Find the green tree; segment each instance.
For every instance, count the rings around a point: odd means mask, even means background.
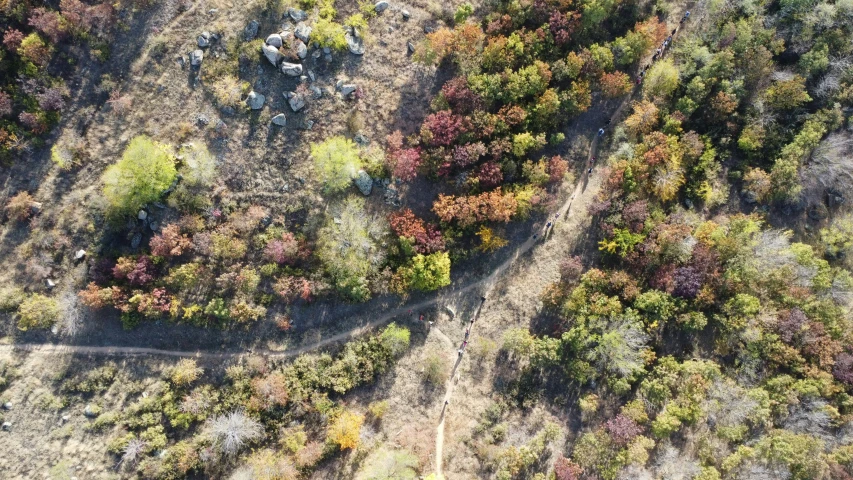
[[[326,191],[332,193],[342,191],[351,185],[351,181],[356,175],[361,165],[361,161],[356,144],[350,140],[340,136],[335,136],[321,143],[312,145],[311,154],[319,174],[320,180],[324,184]]]
[[[419,254],[412,258],[411,262],[406,266],[402,268],[402,274],[410,288],[423,291],[432,291],[450,284],[450,259],[447,252],[437,252],[432,254],[426,255]]]
[[[670,58],[665,59],[657,62],[647,71],[643,85],[643,91],[645,96],[655,98],[667,98],[674,92],[678,85],[679,79],[679,70]]]
[[[158,200],[175,179],[177,175],[173,157],[168,146],[158,143],[145,136],[137,136],[131,140],[119,161],[106,169],[102,178],[104,184],[103,193],[110,206],[110,211],[115,214],[125,214],[134,212],[146,204]]]
[[[827,256],[834,258],[848,258],[853,250],[853,215],[850,214],[833,219],[829,226],[820,230],[820,241]]]

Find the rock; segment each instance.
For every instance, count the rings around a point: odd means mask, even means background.
[[[11,410],[13,405],[11,402],[7,402],[3,404],[3,409],[6,410]]]
[[[48,288],[53,289],[56,285],[55,281],[49,278],[46,281]]]
[[[10,422],[3,422],[2,425],[2,430],[5,431],[10,431],[12,426],[12,423]]]
[[[258,33],[259,25],[258,21],[253,20],[244,28],[244,37],[246,41],[252,40],[256,37]]]
[[[308,88],[310,89],[312,93],[314,98],[317,99],[322,98],[323,94],[323,92],[320,88],[315,85],[312,85],[312,86]]]
[[[359,170],[356,177],[353,181],[362,194],[366,196],[370,195],[373,185],[373,181],[371,177],[363,170]]]
[[[190,64],[195,67],[200,66],[204,58],[204,54],[202,50],[198,49],[190,52]]]
[[[403,20],[407,21],[410,19],[411,15],[409,11],[405,9],[404,8],[401,12],[401,13]]]
[[[303,41],[299,40],[296,43],[296,50],[297,56],[301,59],[305,59],[308,55],[308,50],[306,45]]]
[[[304,98],[299,94],[291,96],[288,102],[291,108],[294,112],[298,112],[300,110],[305,107],[305,102]]]
[[[363,146],[367,146],[370,142],[368,138],[362,134],[360,133],[359,133],[354,136],[354,140],[358,145]]]
[[[159,223],[155,221],[154,221],[149,224],[150,231],[156,232],[159,228]]]
[[[276,47],[271,45],[264,44],[261,48],[263,53],[272,65],[277,67],[279,63],[284,57]]]
[[[142,238],[142,233],[138,232],[133,235],[133,236],[131,240],[131,248],[134,249],[138,248],[140,246]]]
[[[322,51],[323,51],[324,54],[331,54],[331,48],[329,47],[323,47]]]
[[[312,70],[308,70],[307,72],[308,76],[313,83],[316,79],[314,72]]]
[[[265,41],[266,44],[276,48],[280,48],[283,44],[283,41],[281,35],[273,33],[268,36]]]
[[[185,64],[185,60],[183,56],[182,55],[178,55],[175,60],[181,68],[183,68]]]
[[[70,420],[70,416],[66,414],[61,417],[62,422],[66,422],[66,421]]]
[[[207,32],[203,32],[202,34],[197,37],[197,43],[200,48],[205,48],[209,46],[210,44],[209,37],[209,33]]]
[[[388,2],[384,0],[381,0],[375,4],[375,10],[377,13],[381,13],[386,10],[389,6]]]
[[[81,249],[75,252],[75,254],[74,259],[78,261],[83,259],[86,255],[87,252],[85,250]]]
[[[337,80],[335,86],[336,89],[340,90],[342,87],[344,83],[343,80]]]
[[[255,110],[260,110],[263,106],[265,102],[265,96],[256,92],[252,91],[248,95],[246,102],[250,109]]]
[[[297,64],[286,62],[281,62],[281,71],[286,75],[293,77],[297,77],[301,75],[303,71],[303,68],[301,64]]]
[[[303,23],[299,23],[296,27],[294,33],[295,36],[304,42],[308,43],[312,29],[312,28]]]
[[[138,219],[143,221],[147,219],[148,215],[148,212],[144,210],[139,210],[137,217]]]
[[[345,34],[345,38],[347,43],[347,47],[350,52],[355,55],[363,55],[365,51],[364,45],[362,40],[349,32]]]
[[[415,46],[411,41],[407,41],[407,48],[409,53],[414,53],[415,51]]]
[[[286,124],[286,116],[283,114],[278,114],[273,117],[271,121],[274,125],[281,126],[285,126]]]
[[[300,83],[306,83],[308,81],[308,77],[304,75],[303,75],[299,77],[299,78]]]
[[[311,120],[307,120],[303,123],[302,128],[305,130],[311,130],[313,127],[314,123],[315,122]]]
[[[307,20],[308,14],[304,11],[299,9],[293,8],[288,8],[288,16],[295,22],[301,22]]]
[[[87,404],[84,409],[83,413],[86,417],[93,418],[97,417],[101,412],[101,407],[97,405]]]
[[[425,25],[423,28],[424,33],[427,34],[435,32],[435,27],[434,27],[430,25]]]
[[[346,96],[356,91],[358,87],[354,84],[344,84],[340,86],[341,95]]]

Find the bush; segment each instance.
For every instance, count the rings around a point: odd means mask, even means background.
[[[199,376],[203,373],[203,369],[199,367],[194,359],[182,359],[172,368],[169,374],[169,378],[174,385],[181,387],[186,386],[197,380]]]
[[[206,432],[210,439],[213,447],[216,451],[226,456],[234,455],[248,443],[261,438],[264,432],[263,426],[255,420],[249,417],[243,411],[232,411],[231,413],[218,415],[207,422]]]
[[[31,328],[50,328],[58,319],[60,314],[59,305],[55,299],[39,294],[31,294],[18,306],[18,329],[25,331]]]
[[[31,195],[27,191],[22,191],[11,198],[5,207],[5,210],[10,219],[17,222],[24,221],[31,216],[33,207],[36,203]]]
[[[144,205],[158,200],[175,179],[177,175],[172,154],[170,154],[166,145],[159,144],[144,136],[136,136],[127,146],[120,160],[106,169],[102,178],[104,184],[103,193],[110,206],[111,213],[118,214],[133,213]]]
[[[425,255],[419,254],[412,258],[411,262],[406,266],[401,268],[400,273],[406,285],[414,289],[424,291],[432,291],[450,284],[450,259],[447,252],[437,252],[429,255]]]
[[[327,47],[339,51],[344,50],[347,46],[344,29],[342,25],[327,18],[320,18],[315,23],[311,32],[310,38],[310,42],[316,42],[322,47]]]
[[[336,420],[329,425],[327,436],[329,441],[337,445],[342,449],[354,449],[359,445],[360,430],[364,420],[364,416],[348,410],[344,410]]]
[[[361,165],[361,161],[357,147],[352,141],[338,135],[318,144],[311,145],[311,153],[321,181],[324,185],[327,192],[332,193],[343,191],[351,185]]]
[[[434,386],[442,386],[446,380],[449,374],[449,367],[446,359],[437,352],[431,351],[426,356],[424,360],[423,371],[424,380]]]
[[[186,210],[201,209],[210,206],[210,196],[208,190],[217,177],[218,171],[216,159],[208,150],[204,144],[191,144],[181,149],[182,163],[178,171],[182,178],[170,197],[170,203]]]
[[[464,3],[457,8],[454,14],[454,22],[458,24],[466,21],[469,16],[473,14],[473,6],[469,3]]]

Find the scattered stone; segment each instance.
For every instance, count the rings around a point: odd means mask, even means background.
[[[371,177],[363,170],[359,170],[355,179],[354,178],[354,182],[357,187],[363,195],[367,196],[371,193],[373,185],[373,181]]]
[[[435,32],[435,28],[433,26],[429,25],[425,25],[423,28],[424,33],[427,34]]]
[[[305,130],[310,130],[313,128],[314,122],[315,121],[310,120],[306,120],[303,124],[302,128]]]
[[[317,59],[321,56],[322,52],[319,50],[314,50],[311,55],[313,59]]]
[[[265,102],[265,96],[256,92],[252,91],[248,95],[246,102],[250,109],[255,110],[260,110],[263,106]]]
[[[308,43],[312,29],[312,28],[307,25],[303,23],[299,23],[296,27],[294,33],[295,36],[304,42]]]
[[[306,83],[308,81],[308,77],[304,75],[303,75],[299,77],[300,83]]]
[[[265,41],[266,44],[276,48],[280,48],[283,44],[281,35],[273,33],[268,36]]]
[[[281,62],[281,69],[283,74],[293,77],[297,77],[301,75],[303,71],[303,68],[301,64],[297,64],[286,62]]]
[[[331,54],[331,48],[329,47],[323,47],[323,49],[322,49],[324,54]]]
[[[154,221],[149,224],[149,228],[154,232],[156,232],[159,228],[159,223],[155,221]]]
[[[394,206],[400,206],[402,203],[399,197],[399,193],[395,185],[389,185],[384,191],[383,197],[386,204]]]
[[[3,422],[2,425],[2,430],[5,431],[10,431],[12,426],[12,423],[10,422]]]
[[[142,236],[141,232],[136,232],[133,236],[131,240],[131,248],[134,249],[138,248],[140,245],[142,240]]]
[[[66,422],[66,421],[70,420],[70,415],[68,415],[66,414],[61,417],[62,422]]]
[[[147,219],[148,215],[148,212],[143,209],[140,209],[137,216],[138,219],[143,221]]]
[[[343,80],[337,80],[336,85],[335,83],[335,88],[338,90],[340,90],[342,87],[344,83]]]
[[[259,26],[259,22],[253,19],[245,28],[244,33],[244,37],[246,41],[252,40],[257,37]]]
[[[13,406],[12,402],[7,402],[3,404],[3,409],[7,410],[11,410]]]
[[[78,261],[83,259],[86,255],[87,252],[83,249],[81,249],[75,252],[75,254],[74,259]]]
[[[293,8],[288,8],[288,16],[295,22],[300,22],[304,21],[308,19],[308,14],[304,11],[299,9]]]
[[[214,8],[213,8],[207,11],[209,12],[206,13],[213,15],[211,14],[216,14],[218,11],[218,9]]]
[[[340,86],[341,95],[346,96],[356,91],[358,87],[354,84],[344,84]]]
[[[275,46],[265,44],[261,47],[263,53],[268,60],[272,65],[277,67],[280,61],[283,60],[284,56]]]
[[[330,54],[324,54],[323,59],[326,62],[332,62],[333,58],[332,59],[332,54],[328,53]]]
[[[283,114],[278,114],[273,117],[271,121],[274,125],[281,126],[283,126],[282,127],[286,125],[286,116]]]
[[[314,73],[312,70],[308,70],[307,72],[308,76],[312,82],[316,81],[316,78]]]
[[[407,48],[409,53],[414,53],[415,51],[415,46],[412,41],[407,41]]]
[[[291,108],[295,113],[302,109],[305,105],[305,101],[301,94],[296,94],[289,98],[288,102]]]
[[[308,50],[306,44],[302,41],[297,41],[296,46],[296,50],[297,56],[301,59],[305,59],[308,55]]]
[[[354,136],[354,142],[361,146],[365,146],[369,145],[370,141],[367,137],[360,133],[359,133]]]
[[[411,16],[409,11],[405,9],[404,9],[401,11],[402,17],[405,21],[408,21],[409,20]]]
[[[48,278],[46,281],[48,288],[54,288],[56,285],[55,281],[52,279]]]
[[[355,55],[363,55],[365,52],[363,41],[354,34],[348,32],[344,35],[347,43],[347,47],[350,52]]]
[[[207,32],[203,32],[202,34],[197,37],[197,43],[200,48],[205,48],[209,46],[210,44],[209,37],[209,33]]]
[[[183,56],[182,55],[178,55],[175,60],[181,68],[183,68],[185,64],[185,60]]]
[[[195,67],[200,66],[204,58],[204,54],[202,50],[196,49],[190,53],[190,64]]]
[[[389,6],[388,2],[384,0],[381,0],[375,4],[375,10],[377,13],[381,13],[386,10]]]
[[[315,99],[317,99],[322,98],[323,94],[323,92],[320,88],[315,85],[313,85],[308,89],[310,89]]]

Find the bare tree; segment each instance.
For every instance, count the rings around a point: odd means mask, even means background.
[[[146,442],[138,438],[132,438],[127,444],[123,450],[123,454],[121,458],[120,465],[131,467],[135,465],[145,451],[147,446]]]
[[[251,441],[256,440],[262,437],[264,432],[263,426],[260,423],[248,416],[242,411],[237,410],[227,414],[219,415],[208,422],[207,428],[207,432],[212,441],[214,449],[226,456],[230,456],[235,454],[246,444]]]

